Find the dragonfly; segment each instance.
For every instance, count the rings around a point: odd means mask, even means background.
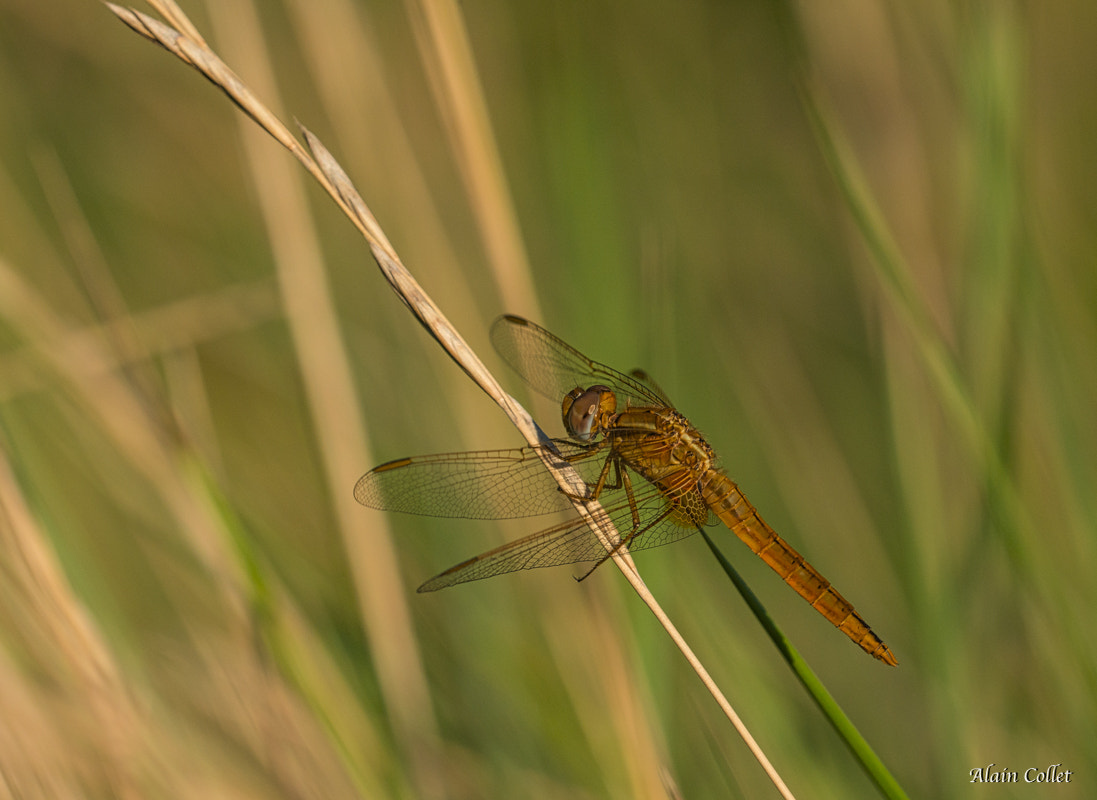
[[[522,317],[506,315],[494,322],[490,335],[495,349],[532,389],[560,405],[566,436],[532,447],[405,457],[377,466],[358,480],[353,493],[358,503],[376,509],[436,517],[474,519],[516,519],[574,510],[572,499],[545,468],[540,454],[575,467],[585,485],[584,499],[598,500],[614,523],[620,538],[607,544],[578,515],[464,561],[427,580],[417,591],[426,592],[524,569],[594,562],[586,577],[614,551],[639,551],[681,540],[720,520],[809,604],[870,655],[890,666],[899,664],[895,656],[845,598],[762,518],[718,464],[714,450],[645,373],[636,369],[628,375],[590,359],[548,331]]]

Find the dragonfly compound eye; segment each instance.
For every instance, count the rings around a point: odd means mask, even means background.
[[[564,425],[569,435],[573,438],[585,441],[591,439],[603,429],[605,416],[613,414],[616,408],[616,397],[610,388],[602,385],[595,385],[585,390],[579,387],[575,388],[565,396],[562,407]]]

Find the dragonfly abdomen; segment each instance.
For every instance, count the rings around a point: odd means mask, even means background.
[[[855,610],[853,606],[834,589],[831,584],[794,549],[764,522],[733,481],[721,472],[714,470],[700,488],[708,508],[764,561],[791,587],[820,613],[869,654],[890,665],[897,665],[897,660],[888,648]]]

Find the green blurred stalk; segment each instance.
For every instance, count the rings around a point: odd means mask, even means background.
[[[908,796],[871,747],[778,626],[758,598],[718,548],[703,528],[701,532],[710,549],[749,607],[805,689],[845,743],[884,797],[894,800],[905,800]]]

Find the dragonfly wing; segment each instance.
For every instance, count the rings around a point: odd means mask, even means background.
[[[595,560],[605,555],[605,549],[594,534],[581,519],[576,518],[498,547],[461,563],[432,578],[419,587],[418,592],[433,591],[460,583],[483,579],[520,570],[562,565]]]
[[[424,583],[417,591],[427,592],[470,581],[483,579],[520,570],[603,560],[608,554],[602,540],[588,527],[582,518],[577,517],[501,546],[458,564]],[[630,497],[622,488],[603,493],[602,503],[628,550],[647,549],[676,541],[697,532],[696,524],[687,520],[686,514],[669,512],[666,498],[651,483],[641,482],[643,487]]]
[[[577,387],[587,388],[598,384],[610,386],[618,396],[618,407],[623,408],[627,404],[634,406],[661,406],[665,404],[659,393],[653,391],[642,381],[588,358],[546,330],[521,317],[506,315],[498,319],[492,326],[491,338],[497,352],[533,389],[554,402],[561,402],[565,395]]]
[[[355,485],[354,496],[358,502],[371,508],[436,517],[475,519],[506,519],[547,514],[572,508],[571,503],[544,465],[538,453],[539,448],[527,447],[512,449],[438,454],[403,458],[380,465],[363,476]],[[579,471],[580,476],[592,484],[596,480],[604,460],[596,458],[600,447],[562,440],[553,442],[558,452],[551,457],[558,460],[562,457]]]
[[[662,404],[669,407],[674,407],[666,394],[661,387],[646,371],[637,368],[630,371],[629,376],[638,381],[661,400]]]

